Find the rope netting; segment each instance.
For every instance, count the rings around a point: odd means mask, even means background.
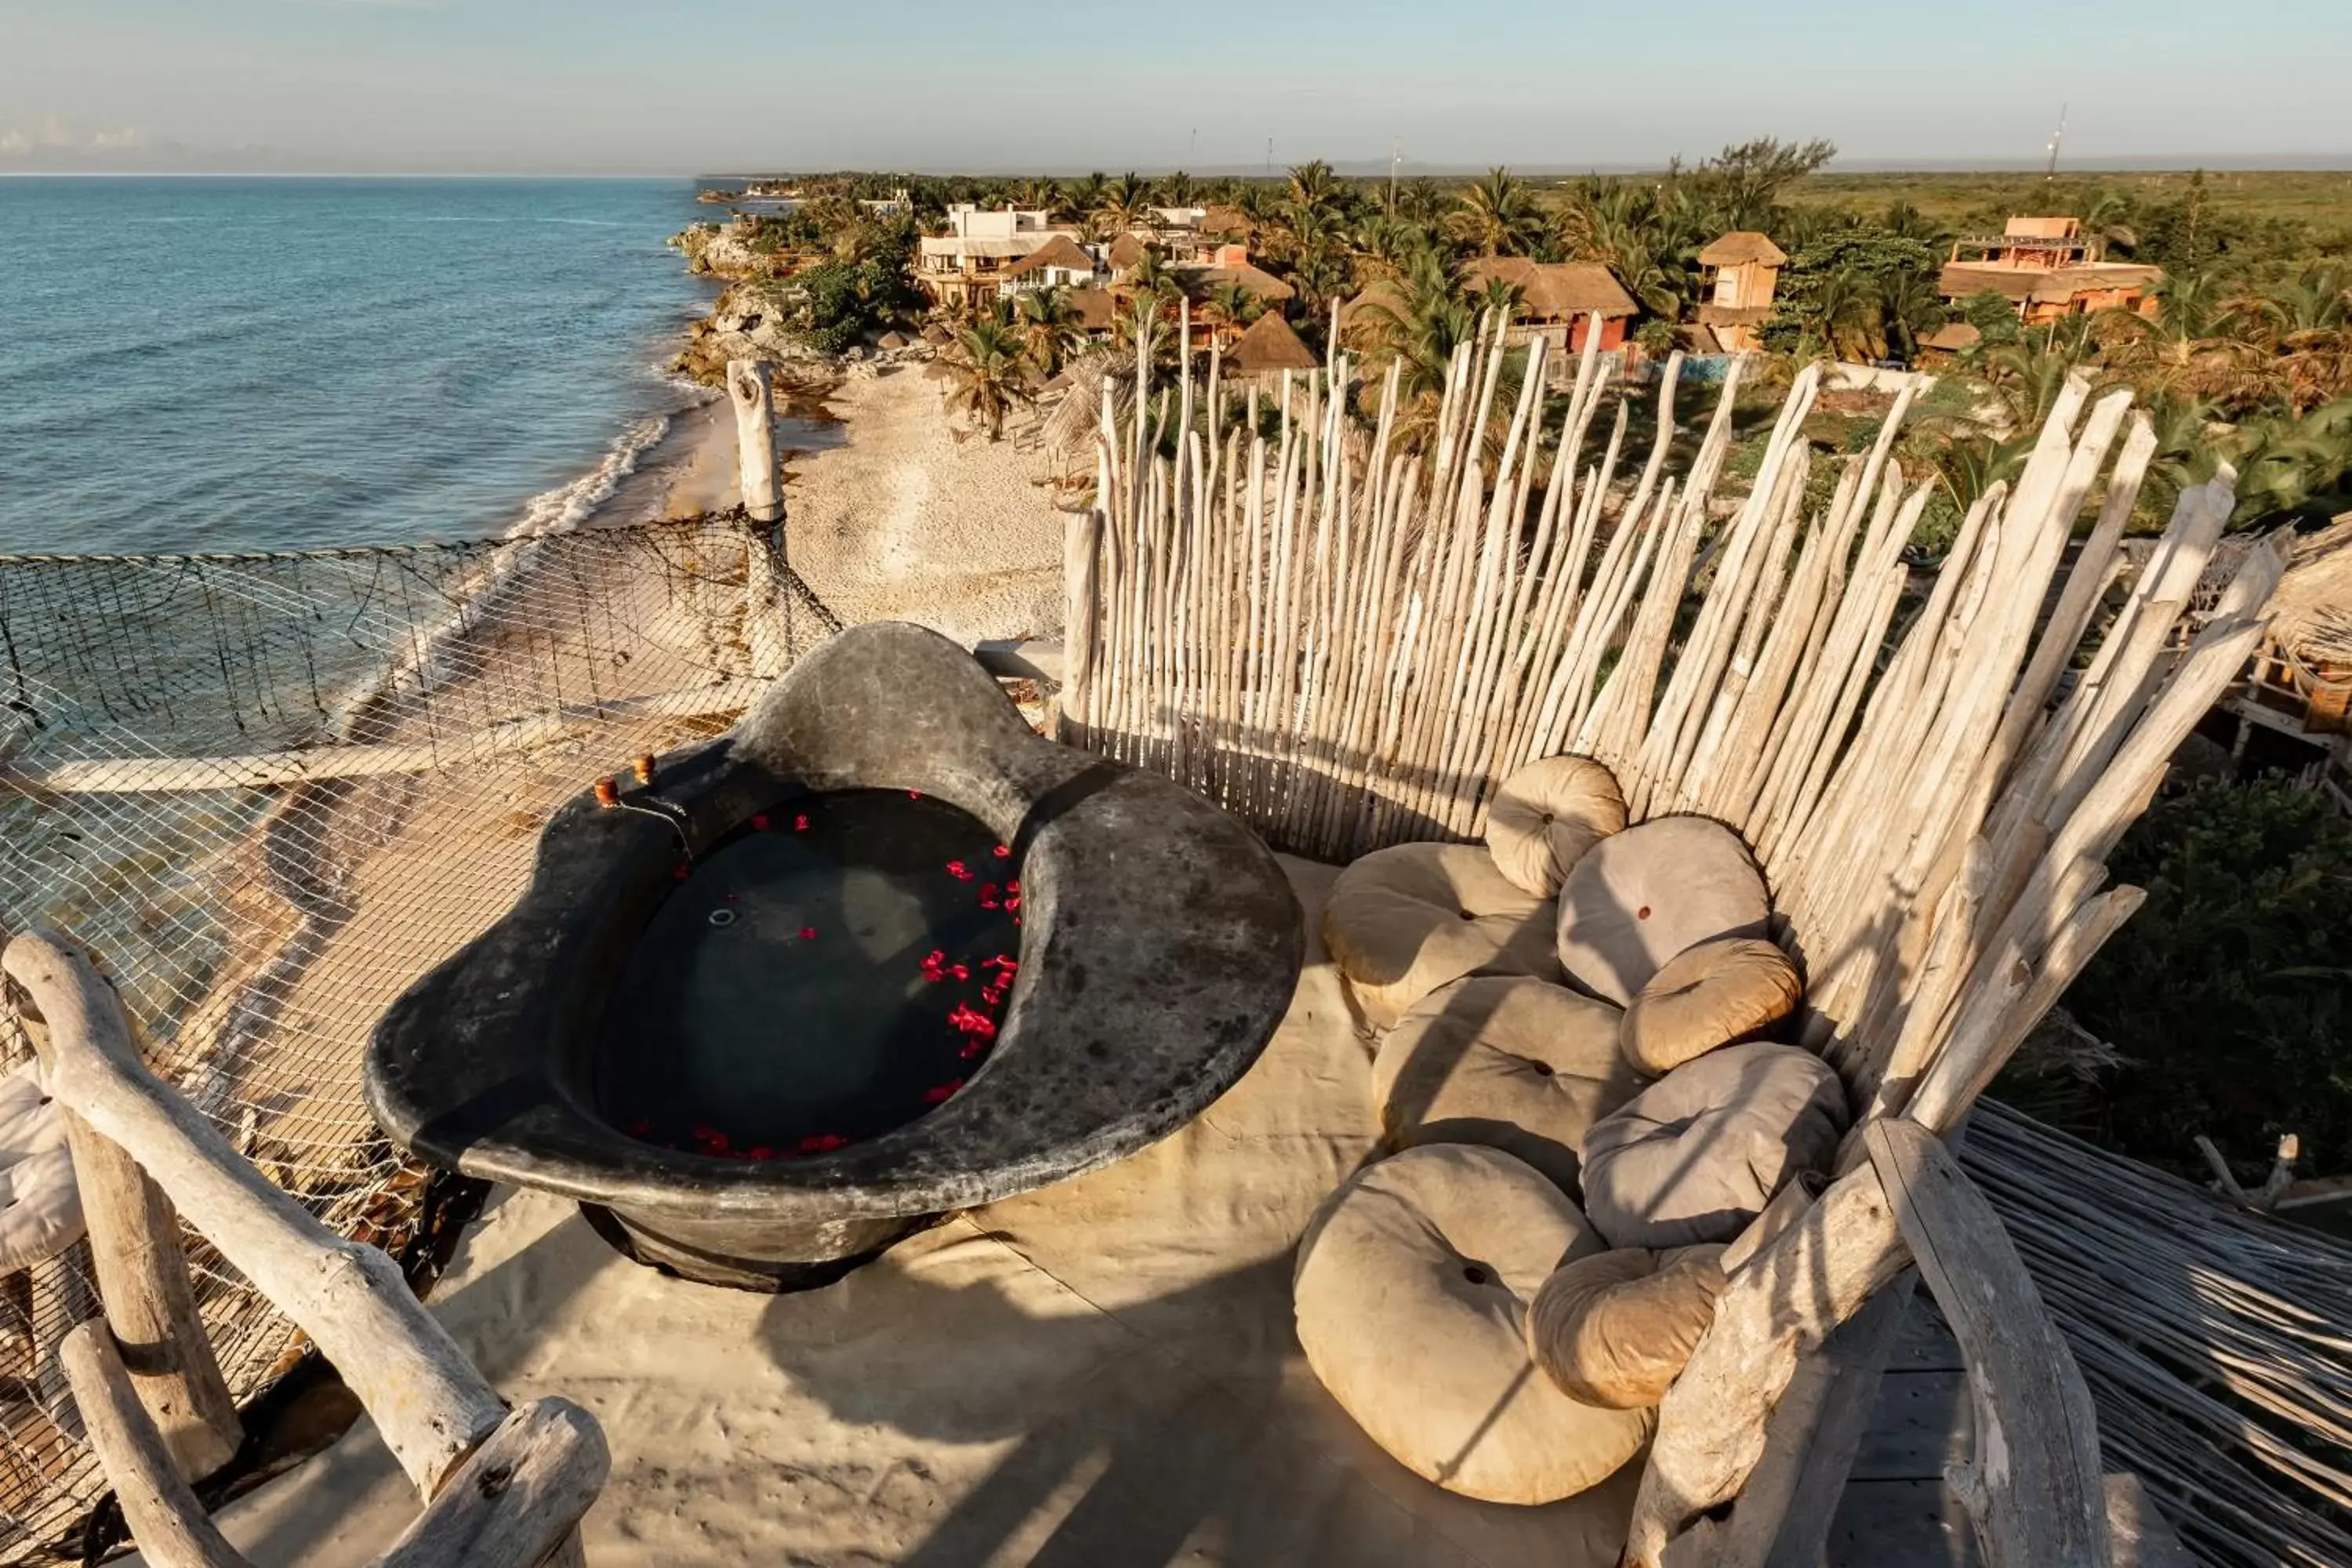
[[[360,1091],[368,1030],[394,996],[504,911],[527,880],[540,826],[557,805],[629,760],[722,731],[757,690],[838,624],[783,563],[776,536],[737,513],[527,538],[286,553],[148,556],[0,556],[0,934],[47,925],[86,942],[115,975],[156,1071],[185,1091],[247,1157],[336,1230],[395,1250],[414,1237],[424,1184],[371,1122]],[[52,1547],[108,1485],[82,1437],[54,1352],[68,1328],[96,1310],[87,1245],[0,1281],[0,1563],[27,1560]],[[298,1332],[190,1232],[197,1301],[231,1390],[242,1402],[267,1386],[299,1352]],[[0,998],[0,1071],[22,1067],[32,1047],[13,998]]]

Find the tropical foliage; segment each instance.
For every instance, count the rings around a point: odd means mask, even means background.
[[[2352,1170],[2352,1064],[2342,1046],[2352,1022],[2352,830],[2326,797],[2273,781],[2250,785],[2210,783],[2155,805],[2125,837],[2111,867],[2118,881],[2145,887],[2148,900],[2083,973],[2065,1000],[2077,1022],[2120,1050],[2126,1062],[2097,1090],[2097,1129],[2137,1157],[2201,1178],[2207,1173],[2191,1141],[2206,1134],[2249,1180],[2259,1181],[2281,1133],[2300,1135],[2306,1171],[2331,1173]]]

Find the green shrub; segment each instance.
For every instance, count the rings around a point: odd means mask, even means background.
[[[2155,805],[2127,835],[2110,861],[2116,880],[2147,889],[2147,903],[2102,950],[2064,998],[2076,1019],[2130,1059],[2104,1084],[2098,1112],[2103,1135],[2124,1153],[2200,1178],[2206,1173],[2190,1141],[2200,1131],[2212,1139],[2243,1177],[2260,1179],[2282,1132],[2301,1134],[2305,1175],[2352,1171],[2352,830],[2324,796],[2272,781],[2248,785],[2209,783]]]

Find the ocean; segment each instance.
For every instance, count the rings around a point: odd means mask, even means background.
[[[273,550],[501,534],[521,526],[560,526],[588,515],[662,437],[671,417],[704,397],[661,370],[712,293],[662,241],[687,223],[712,216],[688,180],[0,178],[0,553]]]

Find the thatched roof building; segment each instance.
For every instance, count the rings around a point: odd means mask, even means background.
[[[1066,235],[1056,233],[1045,244],[1006,267],[1005,276],[1020,276],[1054,268],[1091,274],[1097,268],[1094,258]]]
[[[1132,233],[1125,233],[1114,239],[1108,253],[1108,260],[1112,268],[1123,271],[1139,265],[1149,249],[1146,242]]]
[[[1604,265],[1588,262],[1538,263],[1522,258],[1500,257],[1475,258],[1466,268],[1466,279],[1473,289],[1483,288],[1489,280],[1501,279],[1519,290],[1522,318],[1546,321],[1563,321],[1596,313],[1607,321],[1632,317],[1640,308]]]
[[[1211,266],[1183,269],[1181,276],[1188,292],[1200,296],[1223,284],[1236,283],[1262,300],[1276,303],[1286,302],[1295,298],[1296,289],[1282,279],[1252,264],[1244,262],[1237,265]]]
[[[1270,310],[1260,316],[1241,336],[1224,356],[1224,366],[1236,375],[1272,374],[1285,370],[1311,371],[1320,368],[1321,363],[1277,312]]]
[[[1072,289],[1064,291],[1062,298],[1074,312],[1076,324],[1087,333],[1108,332],[1113,329],[1116,318],[1116,300],[1108,290],[1100,289]]]
[[[1702,266],[1721,268],[1754,264],[1777,268],[1786,263],[1789,258],[1766,234],[1751,230],[1738,230],[1724,235],[1699,252],[1697,259]]]

